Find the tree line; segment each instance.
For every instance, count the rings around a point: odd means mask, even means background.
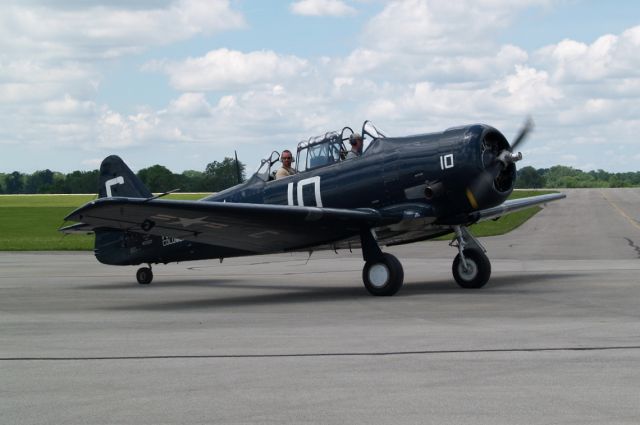
[[[187,170],[178,175],[161,165],[155,165],[139,170],[137,175],[152,192],[163,192],[178,188],[184,192],[216,192],[237,184],[237,173],[234,159],[226,157],[222,162],[215,161],[207,165],[204,171]],[[516,188],[561,188],[628,187],[640,186],[640,172],[611,173],[601,170],[587,172],[567,166],[558,166],[536,169],[528,165],[517,172]],[[6,174],[0,172],[0,194],[96,193],[99,171],[76,171],[66,174],[55,172],[48,169],[26,174],[16,171]],[[245,178],[245,165],[239,161],[242,182]]]
[[[188,170],[178,174],[161,165],[155,165],[139,170],[136,174],[152,192],[163,192],[179,188],[183,192],[216,192],[237,184],[238,180],[236,161],[226,156],[222,162],[215,161],[208,164],[204,171]],[[0,194],[52,194],[97,193],[99,170],[87,171],[76,171],[66,174],[47,169],[38,171],[31,174],[26,174],[15,171],[11,173],[0,173]],[[238,161],[241,182],[245,180],[245,166],[242,162]]]
[[[590,171],[586,172],[572,167],[558,165],[550,168],[544,168],[536,169],[530,166],[524,167],[518,170],[516,184],[516,188],[608,188],[631,187],[640,186],[640,172],[610,173],[600,169],[595,171]]]

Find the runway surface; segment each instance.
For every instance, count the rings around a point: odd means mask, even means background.
[[[323,253],[279,255],[155,266],[155,280],[148,288],[135,283],[135,267],[110,267],[99,264],[90,253],[0,253],[0,422],[9,424],[342,423],[570,424],[639,423],[640,414],[640,189],[567,190],[568,198],[551,204],[519,229],[501,237],[483,238],[493,269],[491,281],[481,290],[458,289],[451,276],[451,261],[457,252],[445,242],[428,242],[384,250],[395,253],[405,266],[405,287],[392,298],[370,297],[361,283],[362,260],[358,252]]]

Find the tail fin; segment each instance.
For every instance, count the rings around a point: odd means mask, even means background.
[[[151,198],[152,194],[141,181],[122,160],[121,158],[115,155],[111,155],[103,160],[100,168],[99,185],[98,190],[99,198],[111,197]]]

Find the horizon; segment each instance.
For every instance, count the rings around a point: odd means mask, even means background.
[[[537,171],[544,170],[549,170],[555,167],[563,167],[584,173],[597,172],[601,171],[612,175],[630,173],[640,173],[640,169],[636,170],[622,171],[613,171],[604,169],[586,170],[567,165],[558,164],[542,167],[535,167],[528,165],[517,167],[517,172],[519,172],[525,168],[532,167]],[[99,167],[92,169],[78,169],[65,172],[49,168],[42,169],[31,172],[22,172],[18,170],[14,170],[9,172],[0,171],[0,175],[8,175],[14,172],[18,172],[25,176],[30,176],[37,172],[47,171],[47,170],[55,174],[67,175],[76,172],[99,172]],[[173,175],[180,175],[190,171],[202,173],[206,173],[206,163],[202,170],[192,169],[185,169],[181,171],[176,171],[164,164],[157,163],[138,169],[130,168],[136,174],[140,171],[156,166],[161,166],[169,170]],[[244,173],[246,179],[250,178],[254,173],[254,171],[247,171],[247,164],[239,159],[239,160],[245,167]],[[233,159],[230,156],[225,158]],[[219,160],[213,160],[220,162]]]

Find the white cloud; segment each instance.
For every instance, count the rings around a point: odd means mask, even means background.
[[[370,73],[371,71],[387,64],[394,58],[391,54],[384,52],[380,52],[368,49],[363,49],[359,48],[350,53],[350,54],[347,58],[337,64],[336,71],[337,75],[342,75],[353,76]]]
[[[501,81],[494,84],[490,89],[505,112],[524,114],[537,109],[552,107],[556,101],[562,97],[561,91],[554,87],[549,82],[549,77],[547,71],[540,71],[530,67],[522,66],[516,66],[515,73],[507,76]]]
[[[59,97],[65,94],[71,94],[75,96],[86,96],[94,92],[99,78],[96,72],[87,65],[75,62],[52,65],[32,60],[2,61],[0,55],[0,104],[4,103],[13,105],[40,101]]]
[[[290,5],[290,9],[294,14],[310,16],[343,16],[352,15],[356,13],[355,9],[344,2],[340,0],[303,0],[295,2]]]
[[[212,108],[203,93],[185,93],[170,103],[169,112],[176,114],[192,117],[204,117],[211,116],[212,112]]]
[[[260,83],[272,82],[293,77],[304,71],[308,65],[307,61],[296,57],[279,55],[272,51],[257,51],[246,53],[222,48],[208,52],[205,56],[187,59],[181,62],[175,62],[162,65],[163,70],[170,76],[171,85],[178,90],[191,91],[201,91],[220,90]]]
[[[549,67],[554,79],[558,81],[569,82],[598,82],[606,78],[616,78],[633,76],[640,77],[640,26],[636,26],[623,32],[620,36],[609,34],[600,37],[590,45],[580,42],[567,39],[556,44],[542,48],[536,54],[537,60]]]
[[[95,111],[95,103],[90,101],[81,101],[67,94],[62,98],[48,101],[43,104],[43,110],[46,114],[54,116],[59,115],[73,116],[80,115],[89,115]]]
[[[367,105],[366,116],[378,120],[386,120],[393,119],[396,125],[404,123],[412,128],[414,122],[431,123],[436,128],[444,126],[454,125],[470,121],[489,120],[493,121],[497,117],[509,116],[519,121],[523,115],[555,107],[556,103],[563,98],[561,91],[551,85],[546,72],[523,66],[516,66],[514,71],[490,83],[452,84],[439,84],[428,81],[421,81],[408,86],[401,83],[389,88],[382,88],[378,91],[373,91],[376,97]]]
[[[439,1],[419,0],[399,0],[391,2],[377,15],[367,23],[362,39],[364,44],[373,48],[386,51],[422,53],[433,52],[447,53],[469,51],[473,48],[486,48],[489,35],[508,25],[517,12],[532,5],[547,3],[543,0],[514,1],[486,0]]]
[[[110,110],[105,110],[98,120],[98,136],[97,141],[99,146],[110,148],[121,148],[133,144],[133,137],[131,125],[121,114]]]
[[[18,2],[12,2],[2,7],[0,18],[0,46],[4,52],[10,52],[15,56],[32,57],[36,51],[40,60],[56,58],[61,59],[112,58],[135,53],[150,46],[163,45],[190,38],[198,34],[210,34],[221,31],[243,27],[245,23],[242,15],[232,10],[228,0],[177,0],[158,8],[134,8],[119,6],[90,5],[86,7],[68,8],[58,8],[46,4],[28,7]]]
[[[108,2],[93,0],[73,0],[57,3],[44,0],[6,0],[0,6],[0,144],[11,145],[58,147],[74,146],[80,149],[123,147],[146,143],[156,137],[161,140],[161,113],[149,112],[124,113],[97,100],[101,95],[101,85],[115,71],[120,72],[123,57],[137,54],[152,47],[163,46],[200,35],[209,35],[228,30],[242,28],[246,25],[243,15],[233,9],[229,0],[145,0],[133,3],[122,0]],[[197,100],[186,95],[178,100],[172,113],[186,117],[203,113],[195,104]],[[127,90],[127,81],[116,85]],[[118,97],[127,98],[124,90]]]

